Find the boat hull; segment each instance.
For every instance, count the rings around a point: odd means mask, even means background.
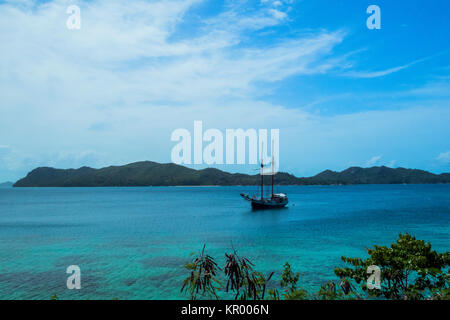
[[[276,196],[276,195],[271,198],[258,199],[249,197],[249,195],[241,193],[241,195],[243,198],[251,203],[253,209],[270,209],[281,208],[285,207],[288,203],[288,198],[284,196],[283,198],[277,197]]]
[[[252,209],[267,209],[284,208],[287,204],[287,202],[276,203],[268,202],[263,202],[255,200],[251,201],[251,203]]]

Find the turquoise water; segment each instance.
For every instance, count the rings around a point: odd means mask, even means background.
[[[450,251],[450,185],[363,185],[359,186],[309,186],[283,187],[279,190],[287,193],[290,199],[289,209],[251,212],[250,205],[239,197],[239,193],[257,191],[251,187],[170,187],[128,188],[38,188],[0,189],[0,299],[47,299],[54,294],[67,299],[184,299],[179,290],[182,279],[188,275],[183,266],[189,259],[189,253],[200,250],[204,242],[209,252],[223,265],[225,251],[230,251],[233,246],[255,263],[257,269],[265,272],[280,271],[287,260],[301,275],[301,284],[307,289],[316,290],[318,286],[329,279],[334,279],[333,268],[341,264],[340,256],[366,256],[365,248],[377,244],[389,245],[400,232],[409,232],[431,243],[439,251]],[[67,290],[65,269],[70,265],[78,265],[81,269],[82,290]]]

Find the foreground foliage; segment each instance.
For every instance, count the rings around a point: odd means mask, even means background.
[[[226,258],[226,264],[224,269],[227,282],[225,291],[227,292],[231,291],[235,293],[235,299],[243,300],[247,300],[251,299],[256,300],[260,300],[265,298],[266,286],[267,282],[271,279],[274,273],[272,272],[266,278],[262,273],[258,272],[253,269],[254,264],[247,258],[238,256],[236,250],[233,253],[225,254]]]
[[[279,282],[272,280],[274,272],[266,276],[260,272],[254,270],[254,265],[248,258],[239,256],[235,250],[231,253],[225,254],[224,278],[225,286],[216,277],[221,269],[212,257],[205,253],[205,245],[198,256],[194,257],[193,262],[184,266],[190,271],[190,275],[184,280],[181,291],[189,294],[191,299],[204,298],[220,298],[219,292],[231,293],[235,299],[244,300],[261,300],[265,299],[282,300],[302,300],[307,299],[330,300],[342,300],[379,298],[397,300],[450,299],[450,278],[449,274],[450,260],[450,252],[439,253],[431,249],[431,244],[407,234],[400,234],[397,240],[389,247],[375,245],[373,249],[367,249],[369,257],[365,259],[342,257],[343,262],[349,266],[335,268],[334,272],[339,277],[339,281],[329,281],[322,286],[317,293],[311,294],[298,285],[300,274],[293,272],[290,264],[286,262]],[[371,266],[376,266],[380,271],[380,287],[370,289],[367,285],[369,274],[367,269]]]
[[[199,294],[203,296],[219,298],[216,293],[221,283],[216,278],[216,274],[219,268],[213,257],[210,256],[205,253],[205,247],[204,245],[200,255],[195,258],[192,263],[188,264],[184,267],[190,271],[190,275],[184,281],[181,290],[189,294],[192,299],[196,299]]]
[[[362,291],[373,297],[382,297],[388,299],[403,299],[407,300],[432,299],[450,299],[449,280],[450,252],[442,253],[438,253],[431,249],[431,244],[407,234],[400,234],[396,242],[389,247],[375,245],[373,249],[367,249],[369,256],[367,259],[341,257],[344,262],[351,265],[353,267],[335,268],[335,274],[344,279],[349,279],[359,285]],[[381,270],[381,284],[379,289],[368,290],[367,285],[367,268],[373,265],[378,266]]]

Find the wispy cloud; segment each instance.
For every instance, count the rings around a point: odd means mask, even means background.
[[[47,165],[70,167],[81,165],[101,166],[141,160],[170,161],[170,132],[179,127],[189,128],[194,120],[203,120],[205,127],[226,128],[281,128],[282,167],[304,175],[352,161],[365,164],[367,155],[382,154],[387,158],[405,160],[391,151],[385,145],[402,147],[411,141],[411,132],[425,132],[408,147],[417,153],[437,137],[427,135],[430,127],[439,128],[443,138],[448,131],[449,105],[440,103],[435,105],[419,104],[409,105],[407,110],[379,110],[375,112],[355,108],[352,113],[324,116],[303,109],[287,108],[280,102],[269,102],[264,98],[268,91],[292,77],[308,80],[348,66],[348,57],[356,48],[341,48],[350,34],[340,29],[331,30],[321,29],[296,30],[287,37],[259,38],[290,23],[292,1],[265,1],[243,11],[244,1],[227,1],[224,9],[192,22],[192,13],[202,1],[198,0],[133,1],[105,0],[80,1],[82,24],[81,30],[69,30],[65,27],[67,0],[44,1],[25,0],[2,2],[0,6],[0,95],[0,143],[11,147],[3,151],[0,175],[7,169],[15,173],[6,179],[18,178],[34,166]],[[305,105],[324,102],[347,94],[337,91],[300,104]],[[311,87],[299,85],[291,89],[301,95]],[[308,168],[309,172],[299,172],[297,168]],[[356,100],[352,91],[347,100]],[[283,14],[273,14],[275,9]]]
[[[389,161],[386,165],[387,167],[391,167],[391,168],[395,167],[395,166],[397,162],[396,160],[393,160]]]
[[[129,3],[99,0],[82,5],[82,30],[70,31],[65,28],[64,1],[56,1],[38,5],[37,10],[29,11],[7,4],[0,6],[0,25],[3,31],[0,36],[1,43],[8,43],[8,50],[3,51],[0,66],[3,70],[9,70],[11,65],[17,66],[14,71],[2,74],[2,84],[7,86],[13,100],[19,87],[45,99],[45,91],[59,92],[51,97],[52,101],[69,96],[75,87],[79,104],[113,104],[119,101],[168,101],[173,100],[196,104],[196,100],[214,99],[226,96],[249,96],[249,92],[254,93],[254,84],[261,81],[271,82],[278,81],[295,74],[311,74],[323,72],[336,66],[325,58],[346,35],[340,31],[329,32],[320,31],[301,38],[279,41],[267,46],[254,47],[243,42],[246,33],[256,28],[268,27],[281,23],[271,13],[262,8],[245,15],[233,7],[215,17],[205,21],[205,28],[191,37],[172,38],[186,12],[198,2],[193,0],[177,0],[158,2],[136,1]],[[38,31],[33,26],[40,26]]]
[[[377,164],[380,160],[383,157],[380,155],[376,156],[374,156],[369,160],[366,162],[366,166],[373,166]]]
[[[308,75],[322,73],[338,66],[338,62],[332,55],[334,47],[343,41],[346,35],[341,31],[318,30],[299,37],[278,40],[256,46],[247,37],[254,32],[282,24],[287,13],[289,0],[283,6],[273,3],[242,11],[240,5],[241,1],[231,1],[222,12],[201,21],[193,32],[183,32],[187,11],[194,10],[200,0],[135,1],[103,0],[80,2],[82,25],[81,30],[68,30],[65,23],[68,17],[66,13],[67,2],[60,0],[43,2],[29,0],[23,3],[9,2],[0,4],[0,43],[2,54],[0,61],[0,89],[2,93],[0,136],[9,138],[4,142],[14,147],[17,163],[26,163],[27,158],[48,159],[44,152],[58,154],[69,148],[80,156],[62,157],[78,164],[78,159],[87,159],[86,150],[96,150],[95,143],[111,151],[130,145],[125,140],[151,136],[161,137],[161,129],[168,138],[171,131],[182,125],[173,115],[186,114],[185,120],[196,114],[214,119],[219,114],[237,125],[236,112],[256,114],[261,107],[266,115],[281,107],[263,103],[257,100],[264,92],[261,84],[277,82],[293,75]],[[156,152],[142,154],[142,158],[166,159],[168,146],[154,140]],[[40,143],[29,144],[29,136],[38,136]],[[16,125],[19,121],[24,129],[17,133]],[[124,160],[128,157],[116,156],[117,161]],[[149,140],[138,143],[146,145]],[[239,105],[240,109],[230,110]]]
[[[442,52],[428,57],[416,60],[407,64],[387,69],[378,71],[349,71],[342,74],[342,76],[350,77],[355,78],[373,78],[382,77],[408,68],[414,65],[425,61],[436,57],[439,55],[444,54],[444,52]]]
[[[379,156],[374,156],[370,159],[364,163],[365,168],[366,167],[379,166],[385,166],[390,167],[392,168],[396,166],[397,162],[397,160],[393,160],[387,161],[388,160],[383,160],[381,155],[377,155]]]
[[[364,72],[366,71],[352,71],[345,74],[344,75],[349,77],[358,78],[375,78],[385,76],[399,71],[407,68],[412,65],[414,64],[412,63],[410,64],[409,64],[392,68],[380,71]]]
[[[440,153],[436,159],[437,160],[444,163],[450,163],[450,151],[448,151],[446,152]]]

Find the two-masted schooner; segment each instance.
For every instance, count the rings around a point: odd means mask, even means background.
[[[241,193],[240,195],[246,200],[251,202],[252,208],[257,209],[262,209],[281,208],[285,207],[288,203],[288,198],[285,193],[280,193],[274,194],[274,166],[273,147],[272,149],[272,161],[271,166],[272,164],[271,183],[271,193],[269,197],[264,197],[264,167],[263,158],[261,155],[261,167],[260,171],[261,179],[261,195],[259,199],[255,194],[251,197],[247,194]]]

